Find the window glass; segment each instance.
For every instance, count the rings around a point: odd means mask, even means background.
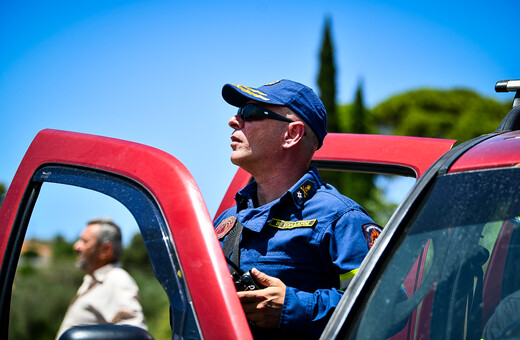
[[[398,205],[416,182],[416,178],[384,174],[374,174],[358,172],[352,172],[337,170],[332,170],[320,169],[319,171],[323,181],[332,185],[344,195],[352,199],[366,209],[374,221],[383,227],[388,221]]]
[[[515,184],[520,182],[520,168],[445,175],[439,178],[408,224],[399,230],[407,231],[392,252],[382,259],[384,267],[377,280],[370,284],[374,288],[357,319],[354,332],[349,332],[347,338],[372,339],[495,339],[505,327],[509,327],[520,319],[520,264],[517,259],[520,254],[520,192]]]
[[[177,259],[174,246],[164,220],[152,197],[138,185],[124,178],[100,172],[66,167],[45,167],[34,176],[35,182],[44,182],[29,224],[13,288],[10,327],[10,339],[53,338],[66,310],[82,281],[83,272],[74,267],[75,256],[71,246],[91,218],[110,217],[121,227],[124,245],[127,249],[122,258],[123,264],[139,285],[141,302],[149,330],[156,339],[171,339],[170,321],[176,335],[197,337],[199,333],[182,276],[182,270]],[[169,308],[171,302],[171,321]],[[45,308],[41,306],[43,300]]]

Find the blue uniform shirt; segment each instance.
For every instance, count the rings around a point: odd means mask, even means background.
[[[279,330],[253,329],[254,337],[274,338],[278,335],[297,334],[318,338],[333,310],[338,304],[344,290],[356,272],[372,243],[379,234],[380,228],[375,224],[362,207],[352,200],[342,195],[333,187],[322,182],[316,168],[312,167],[295,185],[280,198],[263,206],[256,206],[256,183],[253,182],[238,192],[235,198],[237,205],[225,211],[215,221],[216,231],[222,246],[231,225],[237,219],[244,227],[240,244],[240,268],[246,271],[254,267],[268,275],[279,278],[287,287]]]

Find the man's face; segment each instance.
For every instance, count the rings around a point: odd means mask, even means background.
[[[77,252],[77,258],[76,265],[80,268],[87,273],[91,274],[95,270],[100,267],[101,267],[101,263],[98,240],[97,236],[99,231],[99,225],[94,224],[87,226],[73,246],[73,250]]]
[[[276,154],[281,151],[281,146],[288,123],[271,119],[265,119],[250,121],[244,121],[238,114],[230,118],[228,124],[234,130],[231,136],[231,143],[230,145],[232,149],[231,158],[232,163],[241,167],[249,172],[262,171],[264,167],[268,167],[268,161],[272,159],[276,159]],[[260,104],[264,107],[283,116],[287,116],[287,109],[283,107],[263,104]]]

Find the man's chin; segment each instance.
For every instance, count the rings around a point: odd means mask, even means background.
[[[231,153],[230,159],[232,163],[233,164],[239,166],[245,165],[243,164],[246,163],[248,158],[246,154],[239,152],[235,151]]]
[[[77,260],[75,264],[76,267],[80,269],[85,270],[86,266],[86,262],[82,260]]]
[[[232,157],[231,156],[231,160],[230,158],[232,164],[239,166],[239,164],[237,164],[237,162],[236,158]]]

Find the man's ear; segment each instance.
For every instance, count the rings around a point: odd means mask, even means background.
[[[303,137],[305,133],[305,126],[303,122],[299,121],[296,121],[289,124],[288,128],[285,134],[285,138],[284,143],[282,147],[287,149],[294,146],[298,144]]]
[[[114,251],[113,246],[111,242],[106,242],[102,244],[101,244],[98,250],[99,252],[99,258],[103,260],[104,261],[112,261],[112,260],[114,256]]]

